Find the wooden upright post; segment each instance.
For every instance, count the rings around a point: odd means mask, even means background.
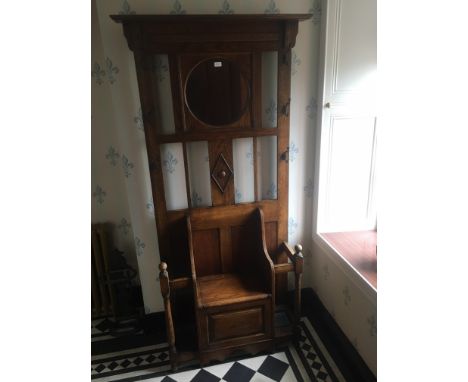
[[[159,274],[161,291],[164,302],[167,336],[171,365],[173,371],[177,370],[177,353],[175,345],[175,334],[172,316],[171,304],[170,299],[170,289],[169,278],[167,270],[167,265],[165,262],[161,262],[159,266],[160,272]]]
[[[302,246],[298,243],[295,247],[294,261],[295,267],[295,299],[294,306],[295,326],[296,332],[299,334],[300,330],[299,326],[301,317],[301,287],[302,281],[303,263]]]

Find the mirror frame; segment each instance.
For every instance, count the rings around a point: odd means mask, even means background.
[[[212,57],[206,57],[195,64],[188,72],[186,76],[183,88],[183,97],[185,105],[192,117],[202,124],[216,129],[230,126],[241,120],[249,108],[252,100],[252,93],[251,84],[248,78],[244,74],[241,69],[241,65],[235,60],[231,60],[225,57],[214,56]],[[247,89],[247,95],[242,104],[240,109],[240,113],[234,119],[221,124],[215,125],[204,120],[193,111],[188,101],[187,87],[191,77],[195,70],[208,61],[215,61],[228,62],[236,68],[240,76],[241,81],[244,81]]]

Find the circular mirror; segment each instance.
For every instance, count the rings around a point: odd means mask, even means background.
[[[185,90],[185,96],[187,105],[193,115],[206,124],[217,126],[227,125],[239,120],[246,110],[250,96],[249,82],[245,79],[236,63],[225,59],[214,58],[203,61],[196,66],[190,73],[187,80]]]

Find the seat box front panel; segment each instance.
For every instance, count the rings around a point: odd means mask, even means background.
[[[236,344],[248,343],[253,341],[267,338],[272,336],[272,332],[271,299],[264,300],[209,309],[204,311],[205,341],[203,341],[207,347],[213,347],[228,346]]]

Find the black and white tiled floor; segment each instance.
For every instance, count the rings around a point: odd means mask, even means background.
[[[303,316],[301,326],[301,333],[298,343],[294,344],[273,354],[266,354],[234,360],[206,367],[200,369],[195,363],[192,367],[186,366],[184,370],[171,374],[167,343],[145,346],[141,346],[111,353],[106,353],[92,356],[91,365],[91,380],[102,382],[112,381],[129,382],[144,380],[150,382],[212,382],[224,381],[229,382],[248,381],[252,382],[293,381],[341,382],[345,380],[342,374],[325,347],[308,319]],[[103,334],[92,338],[106,337],[105,331],[106,323],[101,320],[93,322],[92,334]]]
[[[297,381],[299,376],[296,376],[284,351],[270,355],[266,355],[249,358],[233,362],[229,362],[200,369],[192,370],[174,374],[168,376],[151,379],[152,382],[187,382],[202,382],[200,381],[213,382],[226,381],[226,382],[249,381],[262,382],[285,381]]]

